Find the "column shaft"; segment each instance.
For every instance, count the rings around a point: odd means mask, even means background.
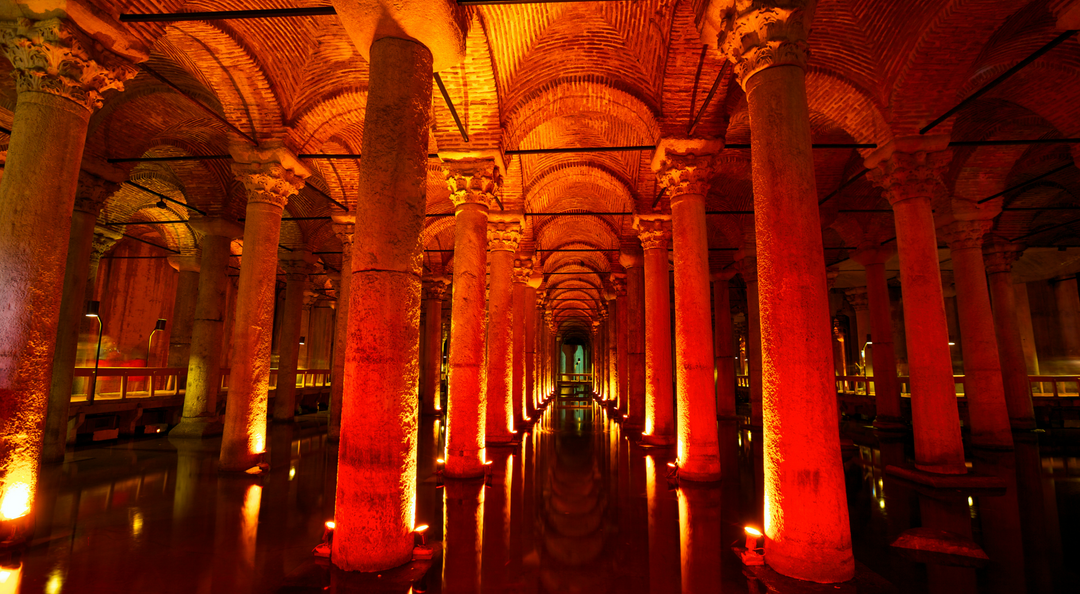
[[[331,372],[331,386],[328,427],[328,441],[338,441],[340,437],[341,417],[344,389],[344,374],[346,354],[348,350],[348,324],[351,308],[350,303],[352,270],[351,255],[354,230],[354,219],[334,226],[342,243],[342,259],[339,286],[337,293],[337,305],[334,323],[332,367]]]
[[[487,392],[486,419],[486,442],[490,444],[497,443],[506,443],[512,440],[514,421],[512,394],[513,354],[512,350],[513,316],[511,280],[514,252],[502,249],[492,249],[489,254],[490,266],[487,315]]]
[[[1067,371],[1071,373],[1075,371],[1076,362],[1080,360],[1080,296],[1078,296],[1078,284],[1075,276],[1061,279],[1056,279],[1051,282],[1058,311],[1058,321],[1065,353],[1065,369],[1058,372]]]
[[[716,413],[719,418],[734,418],[736,413],[735,351],[730,303],[729,274],[713,275],[713,315],[714,345],[716,378],[715,385]]]
[[[535,399],[539,391],[539,382],[536,376],[537,368],[536,361],[537,289],[529,284],[525,284],[524,293],[525,337],[524,354],[525,365],[524,374],[524,416],[530,419],[535,419]]]
[[[198,254],[170,259],[176,265],[178,275],[169,340],[168,358],[165,366],[187,368],[190,356],[195,309],[198,295],[200,272],[199,263],[201,258]],[[148,362],[148,366],[159,366],[153,365]]]
[[[630,427],[642,427],[645,419],[646,401],[645,326],[645,292],[644,269],[639,256],[635,265],[626,267],[627,275],[627,342],[628,364],[628,409],[626,425]]]
[[[902,423],[901,399],[893,337],[891,305],[884,267],[884,260],[866,264],[868,306],[871,317],[871,332],[872,336],[871,355],[873,364],[876,410],[876,425],[883,422]]]
[[[525,301],[525,290],[527,286],[523,280],[515,278],[512,288],[512,300],[513,318],[511,326],[512,330],[512,353],[511,357],[512,365],[512,406],[514,427],[519,428],[523,426],[525,414],[524,387],[525,378],[526,340],[526,318],[528,310]],[[515,267],[515,276],[518,271]]]
[[[670,313],[670,293],[668,267],[667,237],[655,239],[656,246],[644,243],[645,301],[645,342],[646,390],[645,423],[644,434],[651,444],[668,445],[674,442],[676,428],[673,415],[671,330]]]
[[[424,414],[432,415],[441,413],[442,328],[442,301],[445,295],[445,284],[437,280],[429,290],[424,304],[425,308],[425,364],[424,385],[422,389],[423,406]]]
[[[994,322],[1007,407],[1011,424],[1014,429],[1030,430],[1035,428],[1035,421],[1028,370],[1026,364],[1016,306],[1016,294],[1011,276],[1011,262],[1020,256],[1019,249],[996,240],[985,247],[985,255],[993,307]]]
[[[293,421],[296,411],[296,381],[300,350],[299,339],[306,332],[303,328],[304,300],[307,283],[306,265],[283,262],[287,270],[286,278],[285,299],[283,305],[282,325],[279,334],[277,384],[273,407],[273,421]]]

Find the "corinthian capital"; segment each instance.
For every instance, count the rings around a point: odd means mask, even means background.
[[[487,228],[488,244],[489,251],[505,251],[516,252],[522,236],[521,231],[521,225],[516,222],[512,222],[494,221],[489,223]]]
[[[75,199],[74,210],[97,216],[100,212],[106,200],[119,189],[121,184],[106,180],[85,172],[80,172],[78,185]]]
[[[657,176],[658,184],[667,191],[668,199],[673,203],[687,196],[706,196],[710,188],[715,160],[715,153],[723,149],[723,141],[710,140],[666,138],[660,141],[653,158],[652,167]]]
[[[884,195],[892,205],[915,198],[926,198],[931,200],[947,191],[944,176],[952,156],[951,150],[947,150],[948,136],[904,138],[895,140],[876,150],[867,158],[865,164],[870,171],[869,176],[873,182],[884,190]]]
[[[1010,242],[1000,237],[990,237],[983,247],[985,265],[988,274],[999,273],[1011,273],[1012,263],[1021,257],[1024,250],[1024,246],[1020,244]]]
[[[638,236],[644,250],[657,249],[667,249],[671,238],[671,233],[670,226],[666,217],[657,217],[655,218],[637,218],[634,222],[634,227],[638,232]]]
[[[532,277],[534,264],[532,258],[519,258],[514,260],[514,266],[512,276],[512,281],[516,283],[529,283]]]
[[[310,171],[290,152],[279,142],[267,142],[257,147],[236,145],[230,148],[234,161],[231,167],[235,176],[244,186],[247,193],[249,203],[256,202],[271,204],[283,208],[291,196],[297,194],[305,185],[304,180],[310,176]]]
[[[451,201],[457,206],[473,203],[488,207],[493,203],[501,185],[502,181],[500,170],[494,159],[464,159],[444,161],[443,166]]]
[[[18,93],[36,92],[50,94],[66,98],[92,111],[102,105],[102,93],[111,89],[123,91],[123,82],[135,76],[136,70],[131,64],[107,50],[101,49],[99,44],[86,37],[67,21],[57,18],[37,20],[21,18],[13,21],[0,22],[0,47],[14,68],[14,76]]]
[[[817,0],[711,0],[704,11],[701,24],[702,40],[709,44],[714,43],[735,65],[735,72],[740,84],[745,88],[747,80],[754,74],[769,67],[784,65],[794,65],[805,68],[808,52],[807,37]]]
[[[993,220],[956,220],[938,229],[938,237],[944,240],[951,250],[966,249],[981,249],[985,235],[993,226]]]

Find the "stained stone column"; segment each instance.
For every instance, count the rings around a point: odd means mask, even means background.
[[[344,388],[344,378],[345,360],[348,347],[348,324],[351,309],[350,302],[352,270],[351,256],[356,214],[338,214],[334,216],[333,231],[342,244],[342,257],[335,318],[333,353],[331,367],[331,385],[329,409],[328,432],[327,438],[331,441],[338,441],[340,436],[341,418]]]
[[[488,209],[500,185],[500,170],[493,160],[467,160],[447,163],[447,177],[455,209],[454,269],[452,303],[451,343],[449,356],[447,450],[445,475],[452,478],[469,478],[483,475],[488,382],[486,377],[484,321],[487,313],[485,294],[488,233]]]
[[[1028,430],[1036,428],[1028,370],[1026,364],[1016,306],[1016,294],[1011,276],[1012,262],[1019,258],[1023,250],[1022,246],[1009,243],[999,238],[992,238],[983,248],[984,259],[988,275],[992,300],[995,330],[997,339],[1004,390],[1011,425],[1013,429]]]
[[[233,147],[233,172],[246,189],[248,199],[232,340],[232,359],[219,469],[223,471],[243,472],[259,464],[266,449],[266,424],[271,354],[271,343],[281,217],[289,197],[299,192],[310,172],[280,144],[267,143],[258,148]]]
[[[663,139],[654,156],[652,165],[661,187],[667,188],[672,210],[672,242],[674,253],[675,306],[675,332],[679,476],[682,481],[713,481],[721,479],[716,416],[715,359],[713,341],[709,270],[709,257],[705,211],[705,198],[708,193],[713,173],[714,152],[723,147],[720,142],[674,139]]]
[[[628,412],[629,390],[629,380],[628,325],[627,275],[616,273],[611,275],[610,280],[615,296],[615,340],[617,376],[616,381],[617,385],[618,411],[619,418],[624,418]]]
[[[620,262],[626,271],[627,279],[627,342],[628,364],[628,398],[627,415],[624,426],[628,428],[641,428],[644,424],[646,406],[645,319],[645,294],[643,257],[637,245],[623,245],[620,254]]]
[[[178,273],[172,320],[169,320],[171,327],[167,363],[163,366],[186,368],[190,357],[194,313],[198,292],[201,256],[196,249],[195,253],[170,256],[167,261]]]
[[[763,411],[766,561],[777,572],[795,578],[821,582],[837,582],[852,579],[854,568],[837,422],[838,414],[835,380],[832,374],[825,268],[805,81],[806,42],[815,2],[762,0],[741,4],[722,16],[719,46],[735,64],[734,72],[746,94],[751,133],[756,245],[758,269],[763,379],[762,407]]]
[[[946,474],[966,474],[953,374],[931,199],[945,192],[942,176],[951,158],[947,137],[899,138],[875,151],[867,160],[871,178],[883,188],[894,212],[903,296],[904,320],[912,397],[911,402],[915,441],[915,466],[923,471]]]
[[[1016,303],[1016,311],[1027,370],[1030,375],[1040,375],[1040,368],[1034,333],[1027,284],[1022,282],[1014,284],[1014,291]]]
[[[59,312],[58,327],[47,410],[42,462],[63,461],[67,441],[69,408],[72,391],[81,324],[85,318],[86,295],[96,219],[106,199],[117,189],[119,185],[83,172],[79,177],[79,185],[76,194],[66,261],[63,291]]]
[[[527,315],[533,310],[527,306],[525,294],[528,282],[532,274],[532,259],[515,258],[512,279],[513,283],[512,288],[513,319],[511,324],[512,332],[512,400],[514,427],[520,429],[524,424],[524,417],[528,416],[525,411],[525,391],[524,387],[526,360],[526,335]]]
[[[670,239],[670,227],[664,218],[636,219],[635,224],[644,252],[645,302],[645,354],[646,376],[645,421],[643,436],[647,443],[654,445],[670,445],[675,443],[675,421],[673,415],[671,329],[670,322],[670,296],[667,249]]]
[[[519,222],[496,219],[489,214],[488,235],[488,247],[490,262],[490,274],[488,282],[487,363],[486,442],[490,444],[504,444],[512,441],[515,423],[513,401],[513,322],[512,281],[514,256],[521,238],[521,226]]]
[[[217,401],[221,380],[221,364],[228,283],[228,269],[232,240],[243,235],[243,227],[227,219],[206,217],[193,219],[188,224],[202,235],[200,269],[195,309],[193,316],[191,339],[183,413],[180,424],[170,431],[170,437],[188,437],[199,438],[222,433],[222,425],[217,416]]]
[[[538,308],[537,289],[542,281],[542,275],[534,271],[524,289],[525,340],[524,399],[525,407],[523,415],[530,421],[537,419],[535,409],[537,394],[541,392],[537,376],[536,346],[537,338]]]
[[[965,378],[965,392],[968,404],[972,444],[976,446],[1011,449],[1013,444],[1002,376],[1002,370],[987,284],[986,272],[982,251],[983,237],[993,224],[991,220],[953,221],[941,229],[941,236],[950,248],[957,294]]]
[[[425,357],[424,384],[422,388],[423,408],[423,413],[427,415],[441,414],[442,325],[442,305],[448,291],[448,282],[443,278],[438,277],[431,280],[426,287],[424,303],[425,314]]]
[[[617,306],[617,294],[613,289],[606,293],[608,314],[605,323],[605,340],[606,378],[605,387],[607,399],[615,401],[619,398],[618,387],[618,375],[617,324],[618,315]]]
[[[123,90],[123,81],[135,75],[134,68],[98,46],[84,48],[73,25],[62,19],[40,20],[0,21],[0,49],[11,63],[17,97],[0,191],[0,302],[5,304],[0,310],[0,510],[0,534],[4,540],[21,539],[32,518],[58,328],[75,197],[90,114],[102,104],[102,93],[109,89]]]
[[[309,249],[298,249],[288,254],[289,258],[280,260],[280,265],[285,271],[286,286],[281,326],[278,343],[278,361],[277,386],[273,406],[273,420],[290,422],[294,419],[296,411],[296,381],[300,350],[299,339],[305,333],[303,322],[308,277],[314,257]]]
[[[851,256],[853,260],[865,267],[867,282],[866,297],[870,315],[870,329],[868,333],[872,339],[870,349],[874,380],[876,413],[874,426],[880,429],[899,428],[904,426],[894,344],[891,305],[888,286],[885,275],[885,263],[893,253],[893,249],[874,245],[862,247]]]
[[[758,283],[756,250],[744,247],[736,254],[738,271],[746,286],[747,308],[747,373],[749,385],[752,427],[761,427],[762,419],[762,396],[763,390],[760,309]]]
[[[735,270],[729,270],[711,274],[713,302],[713,336],[716,377],[715,384],[716,414],[719,419],[733,420],[736,415],[736,407],[735,346],[733,334],[733,322],[731,314],[729,281],[735,274]]]
[[[856,351],[861,351],[865,346],[868,341],[872,341],[872,334],[870,318],[869,303],[867,295],[867,290],[864,285],[863,287],[854,287],[844,290],[847,302],[855,312],[856,316],[855,324],[856,330],[854,336],[855,341],[853,346]],[[872,369],[872,364],[865,367],[868,370]],[[868,372],[867,376],[873,375]]]
[[[1066,358],[1067,371],[1071,373],[1077,370],[1080,359],[1080,294],[1078,294],[1078,284],[1075,276],[1053,279],[1051,283],[1058,311],[1058,325],[1060,330]]]

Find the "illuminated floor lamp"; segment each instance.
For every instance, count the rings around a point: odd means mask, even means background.
[[[167,323],[167,319],[158,319],[156,323],[154,328],[150,334],[148,340],[146,363],[146,366],[149,367],[152,340],[155,334],[160,331],[164,331]]]
[[[88,392],[88,401],[92,403],[95,395],[99,365],[100,353],[103,331],[103,325],[99,314],[100,302],[92,300],[88,302],[85,317],[96,318],[98,325],[98,335],[95,359],[94,374]]]

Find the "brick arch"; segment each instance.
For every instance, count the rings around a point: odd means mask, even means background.
[[[223,108],[224,118],[256,138],[270,138],[280,133],[282,126],[282,108],[262,65],[258,63],[255,55],[234,32],[223,30],[217,23],[202,21],[179,22],[166,29],[166,37],[173,46],[191,56],[191,63],[197,68],[201,78],[218,98]]]
[[[320,152],[325,144],[333,137],[347,128],[353,128],[358,137],[362,138],[368,91],[366,87],[339,89],[322,97],[308,105],[289,122],[288,143],[299,153],[309,153]]]
[[[552,249],[557,246],[562,246],[569,242],[580,243],[599,248],[605,249],[618,248],[620,232],[603,217],[591,216],[576,216],[574,217],[551,217],[542,224],[537,224],[534,228],[534,236],[538,246],[545,249]]]
[[[565,161],[552,165],[537,174],[529,185],[525,187],[525,204],[526,212],[546,212],[553,208],[571,208],[590,209],[600,212],[636,212],[636,201],[634,189],[627,180],[609,167],[599,163],[583,163],[579,161]],[[566,191],[572,189],[593,189],[593,194],[585,196],[571,193],[570,198],[585,200],[568,201]]]
[[[891,138],[891,132],[881,105],[873,98],[872,94],[848,78],[821,67],[814,67],[812,62],[806,76],[806,85],[809,107],[812,113],[818,113],[857,142],[883,144]]]

